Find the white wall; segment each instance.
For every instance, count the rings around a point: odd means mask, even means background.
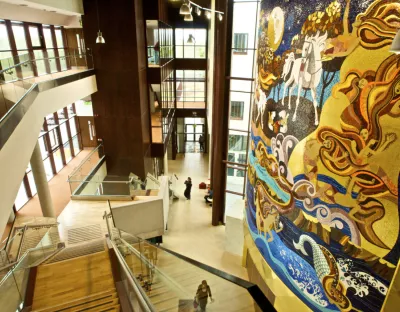
[[[79,20],[80,16],[72,12],[69,14],[63,14],[46,11],[42,9],[36,9],[28,7],[23,7],[4,2],[0,2],[0,18],[12,20],[46,24],[64,26],[68,27],[77,28],[81,27]]]
[[[8,140],[0,151],[0,233],[2,233],[6,225],[26,168],[30,160],[32,152],[37,141],[45,116],[58,110],[76,101],[97,91],[97,86],[95,76],[92,76],[52,89],[40,93],[31,106]]]

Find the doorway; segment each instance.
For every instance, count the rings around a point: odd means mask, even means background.
[[[205,118],[178,118],[177,121],[178,150],[178,153],[204,153],[206,145],[205,124]],[[203,149],[201,148],[199,140],[201,135],[203,136],[204,140]]]

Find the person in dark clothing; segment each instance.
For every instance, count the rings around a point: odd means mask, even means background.
[[[201,284],[198,287],[198,289],[196,293],[196,297],[199,304],[202,312],[206,311],[206,306],[208,302],[208,297],[210,297],[211,301],[213,301],[211,292],[210,288],[207,283],[206,280],[203,280]]]
[[[184,192],[184,197],[185,195],[186,199],[190,200],[191,194],[192,182],[190,177],[188,177],[188,178],[184,183],[186,186],[186,188]]]
[[[204,153],[204,143],[205,141],[203,135],[200,135],[199,140],[200,147],[200,151],[203,151]]]

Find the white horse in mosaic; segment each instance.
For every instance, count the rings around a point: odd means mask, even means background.
[[[255,94],[255,102],[257,109],[258,114],[257,112],[256,122],[260,117],[260,120],[261,128],[264,129],[263,116],[264,116],[267,100],[265,92],[262,91],[261,88],[258,87]]]
[[[281,104],[284,105],[284,99],[287,87],[290,86],[288,96],[288,108],[291,109],[291,95],[296,86],[298,86],[298,92],[295,110],[292,121],[296,120],[298,106],[300,102],[300,97],[302,89],[310,89],[313,100],[313,103],[315,111],[315,125],[318,125],[318,116],[317,109],[318,103],[316,97],[316,89],[320,82],[323,73],[322,66],[321,53],[325,48],[326,44],[327,34],[321,35],[318,32],[314,37],[310,36],[306,36],[302,51],[302,57],[297,59],[289,56],[285,63],[286,71],[288,71],[293,63],[292,71],[291,71],[289,79],[285,83],[284,90]],[[286,79],[287,72],[283,74]]]

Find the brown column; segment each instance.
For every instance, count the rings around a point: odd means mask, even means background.
[[[212,225],[218,225],[224,222],[225,206],[225,198],[226,170],[223,161],[227,159],[228,134],[229,114],[229,84],[225,77],[229,76],[230,62],[231,33],[227,30],[232,28],[232,9],[233,1],[223,0],[216,0],[216,10],[225,12],[224,18],[221,23],[217,18],[215,28],[214,77],[213,111],[212,126],[212,146],[213,150],[211,154],[212,158],[212,174],[211,178],[213,190]]]
[[[147,88],[145,34],[145,23],[143,16],[142,0],[119,0],[117,5],[114,1],[104,0],[84,0],[83,28],[86,47],[90,48],[93,52],[98,90],[92,97],[95,124],[98,138],[102,139],[107,159],[107,170],[109,174],[127,176],[131,171],[143,179],[148,172],[152,172],[150,153],[150,137],[149,110]],[[95,42],[99,28],[102,32],[106,44],[96,44]],[[97,8],[99,15],[99,23],[97,17]]]

